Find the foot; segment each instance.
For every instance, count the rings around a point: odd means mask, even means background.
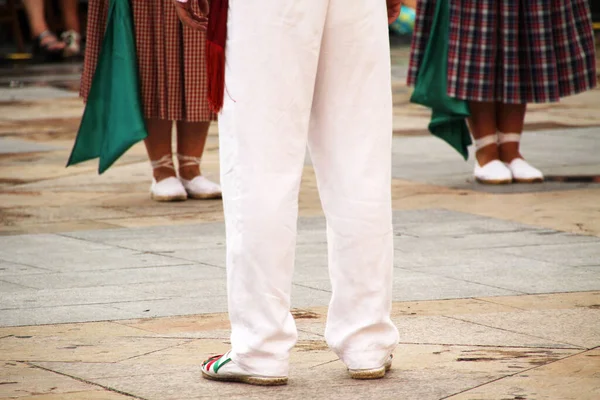
[[[390,355],[388,359],[382,367],[371,369],[348,369],[351,378],[361,380],[379,379],[384,378],[386,374],[392,367],[393,355]]]
[[[153,180],[150,192],[151,194],[151,198],[156,201],[163,202],[183,201],[187,199],[187,194],[185,189],[179,180],[175,177],[169,177],[157,182],[155,178]]]
[[[81,51],[81,35],[77,32],[73,30],[70,30],[62,33],[61,38],[65,45],[64,49],[64,53],[63,53],[65,57],[72,57],[80,55]]]
[[[201,175],[200,169],[201,157],[189,156],[181,154],[177,154],[179,165],[180,179],[190,198],[197,199],[214,199],[221,198],[221,189],[220,185],[207,179]]]
[[[63,52],[65,48],[65,43],[59,40],[55,34],[47,30],[36,36],[34,47],[34,53],[48,61],[52,61],[59,60],[62,56]]]
[[[540,183],[544,181],[544,176],[542,172],[529,164],[528,162],[521,158],[515,158],[509,163],[505,163],[506,167],[511,171],[514,181],[518,183]]]
[[[204,362],[202,366],[202,374],[203,378],[211,380],[227,382],[237,382],[262,386],[275,386],[287,384],[288,378],[285,376],[275,377],[256,375],[246,372],[231,359],[229,351],[223,355],[211,357]]]
[[[484,184],[508,184],[512,182],[513,176],[510,169],[502,162],[496,159],[482,166],[481,166],[477,160],[475,163],[474,176],[477,181]]]
[[[187,193],[190,198],[197,199],[216,199],[221,198],[221,194],[222,194],[220,185],[200,175],[201,176],[197,176],[191,180],[186,180],[180,177],[180,180]]]

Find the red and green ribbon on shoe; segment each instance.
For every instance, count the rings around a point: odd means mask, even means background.
[[[219,370],[221,368],[233,360],[228,356],[229,352],[223,355],[219,355],[211,357],[205,361],[202,366],[205,371],[209,372],[212,367],[212,372],[216,374]]]

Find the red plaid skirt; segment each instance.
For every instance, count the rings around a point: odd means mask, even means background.
[[[180,120],[192,122],[215,120],[215,115],[211,112],[207,99],[208,82],[205,65],[205,34],[191,30],[180,23],[171,0],[131,0],[140,78],[141,96],[145,117],[151,119]],[[109,0],[90,0],[88,7],[87,44],[81,83],[81,97],[87,99],[95,70],[106,25]]]
[[[472,101],[514,103],[536,103],[557,101],[562,97],[588,90],[596,86],[596,59],[590,9],[587,0],[450,0],[450,21],[448,67],[448,95],[455,98]],[[414,86],[428,40],[437,0],[419,0],[411,53],[408,83]]]

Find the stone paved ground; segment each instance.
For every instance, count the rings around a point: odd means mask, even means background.
[[[118,399],[175,400],[226,397],[238,399],[325,398],[435,399],[588,400],[600,398],[600,184],[589,182],[563,183],[561,176],[600,175],[600,123],[598,90],[551,105],[532,106],[528,118],[523,153],[556,179],[545,184],[484,187],[471,182],[471,165],[426,132],[427,112],[408,103],[410,92],[402,82],[406,73],[406,48],[400,47],[392,51],[395,103],[393,184],[395,241],[394,320],[402,334],[392,373],[380,382],[352,382],[322,339],[330,290],[326,267],[324,224],[312,169],[307,161],[300,199],[300,223],[293,306],[301,338],[293,353],[291,379],[288,387],[266,389],[209,382],[198,378],[202,359],[228,349],[228,325],[226,313],[222,209],[220,201],[192,201],[176,204],[158,204],[148,200],[149,171],[143,146],[137,145],[107,174],[97,177],[95,163],[64,169],[83,107],[76,97],[79,66],[0,71],[0,399],[53,400],[105,400]],[[205,174],[218,178],[217,130],[213,126],[204,163]]]

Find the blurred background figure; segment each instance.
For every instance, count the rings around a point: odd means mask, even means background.
[[[390,26],[391,32],[397,35],[404,36],[411,36],[414,29],[416,9],[417,0],[403,0],[402,5],[401,12],[399,16]]]
[[[49,27],[46,17],[46,4],[45,0],[21,0],[26,11],[30,27],[31,34],[34,41],[33,46],[34,55],[40,59],[54,61],[79,55],[81,52],[81,31],[79,17],[79,0],[60,0],[59,3],[64,26],[64,32],[58,37]]]

